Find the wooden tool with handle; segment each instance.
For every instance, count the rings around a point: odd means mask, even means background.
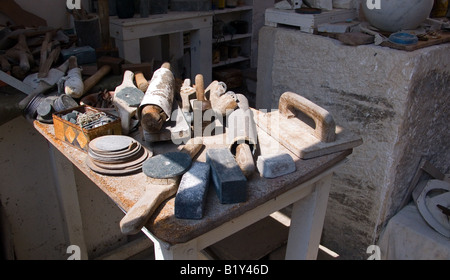
[[[316,138],[323,142],[327,143],[335,141],[336,137],[335,130],[336,132],[336,127],[334,119],[330,113],[326,110],[307,99],[297,94],[291,92],[287,92],[280,96],[279,107],[279,111],[281,115],[289,119],[295,117],[294,110],[299,110],[308,116],[313,120],[315,124],[315,128],[313,134]]]
[[[279,105],[279,110],[266,113],[257,110],[253,110],[257,125],[295,155],[302,159],[307,159],[325,155],[353,148],[362,144],[362,138],[347,129],[336,125],[332,115],[328,111],[300,95],[292,92],[286,92],[281,95]]]
[[[138,111],[138,115],[141,121],[142,128],[148,132],[152,133],[156,133],[160,131],[164,124],[171,114],[172,105],[174,93],[174,77],[171,71],[171,67],[169,63],[164,63],[161,68],[155,71],[146,91],[140,107]]]
[[[256,125],[254,122],[252,112],[249,108],[248,100],[243,94],[236,94],[239,108],[230,114],[228,126],[227,137],[229,137],[230,144],[230,150],[235,157],[235,159],[239,167],[246,178],[250,178],[256,169],[252,149],[254,152],[257,141]]]
[[[144,195],[139,199],[137,203],[132,206],[120,222],[120,229],[123,234],[137,234],[147,222],[161,203],[177,193],[179,180],[180,175],[177,175],[178,180],[168,181],[168,184],[159,184],[151,183],[147,184]],[[181,151],[189,154],[191,158],[201,149],[203,145],[192,141],[186,144]],[[189,169],[190,165],[186,170],[187,171]]]
[[[211,102],[205,98],[205,93],[204,80],[203,75],[199,74],[197,74],[195,78],[195,85],[197,100],[201,102],[202,102],[202,112],[207,111],[205,110],[211,109]]]
[[[139,71],[135,73],[135,79],[137,87],[143,92],[145,93],[147,91],[149,84],[148,80],[145,78],[144,74],[140,71]]]
[[[84,86],[83,95],[84,95],[89,92],[89,90],[93,88],[100,80],[108,74],[111,70],[112,69],[110,65],[104,65],[99,69],[98,69],[96,73],[88,78],[84,81]]]

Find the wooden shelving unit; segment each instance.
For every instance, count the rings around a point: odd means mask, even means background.
[[[246,0],[244,6],[240,6],[233,8],[224,8],[226,9],[213,10],[213,17],[214,21],[221,21],[225,26],[236,20],[245,21],[248,25],[248,30],[242,34],[237,33],[231,34],[224,31],[223,36],[213,38],[213,56],[214,58],[214,51],[218,51],[219,46],[228,45],[238,46],[239,50],[237,55],[233,56],[221,53],[219,62],[218,60],[213,58],[212,66],[213,69],[224,66],[235,66],[239,68],[248,68],[250,64],[251,54],[252,29],[253,11],[253,0]]]

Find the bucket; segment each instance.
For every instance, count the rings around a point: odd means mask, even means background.
[[[78,46],[89,46],[95,49],[101,47],[101,39],[99,19],[98,15],[92,15],[89,19],[85,20],[74,20],[74,25],[78,40]]]
[[[150,14],[167,14],[168,12],[169,0],[150,0]]]

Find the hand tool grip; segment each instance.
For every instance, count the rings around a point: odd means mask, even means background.
[[[173,183],[169,185],[157,185],[147,186],[144,195],[131,207],[127,213],[120,222],[120,228],[122,233],[128,235],[133,234],[137,234],[141,229],[147,222],[152,215],[160,204],[165,200],[176,193],[177,189]]]
[[[135,78],[136,84],[139,89],[145,93],[147,91],[149,84],[149,83],[142,72],[136,72],[135,74]]]
[[[195,78],[195,86],[196,90],[197,100],[201,101],[205,101],[204,92],[204,82],[203,75],[199,74],[197,74]]]
[[[111,71],[111,66],[107,65],[104,65],[93,75],[88,78],[84,81],[84,88],[83,95],[85,94],[91,89],[104,77]]]
[[[255,169],[255,165],[252,152],[249,145],[245,143],[241,144],[239,144],[236,149],[236,153],[235,158],[238,165],[245,177],[248,178],[254,173]]]
[[[190,156],[192,160],[203,147],[203,142],[201,138],[192,138],[181,148],[181,152],[188,153]]]
[[[315,124],[315,127],[313,135],[321,141],[327,143],[335,141],[336,137],[336,127],[334,119],[330,113],[326,110],[316,104],[305,98],[295,93],[291,92],[286,92],[281,95],[279,103],[279,110],[280,114],[288,118],[292,118],[295,117],[294,110],[298,110],[305,114],[313,120]]]

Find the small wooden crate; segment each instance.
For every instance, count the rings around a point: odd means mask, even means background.
[[[302,32],[310,33],[314,33],[317,28],[319,24],[329,23],[344,22],[348,20],[356,18],[356,9],[336,9],[329,11],[324,11],[319,14],[300,14],[295,12],[295,10],[283,10],[272,8],[268,8],[265,12],[265,25],[269,26],[276,27],[281,24],[290,26],[299,27]]]
[[[88,129],[83,128],[78,125],[62,119],[62,116],[73,111],[77,111],[82,113],[91,112],[102,112],[93,107],[86,105],[76,107],[53,114],[53,119],[55,135],[57,139],[64,141],[84,151],[88,151],[88,143],[96,137],[107,135],[122,135],[121,119],[108,113],[105,114],[114,118],[114,121],[96,128]]]

